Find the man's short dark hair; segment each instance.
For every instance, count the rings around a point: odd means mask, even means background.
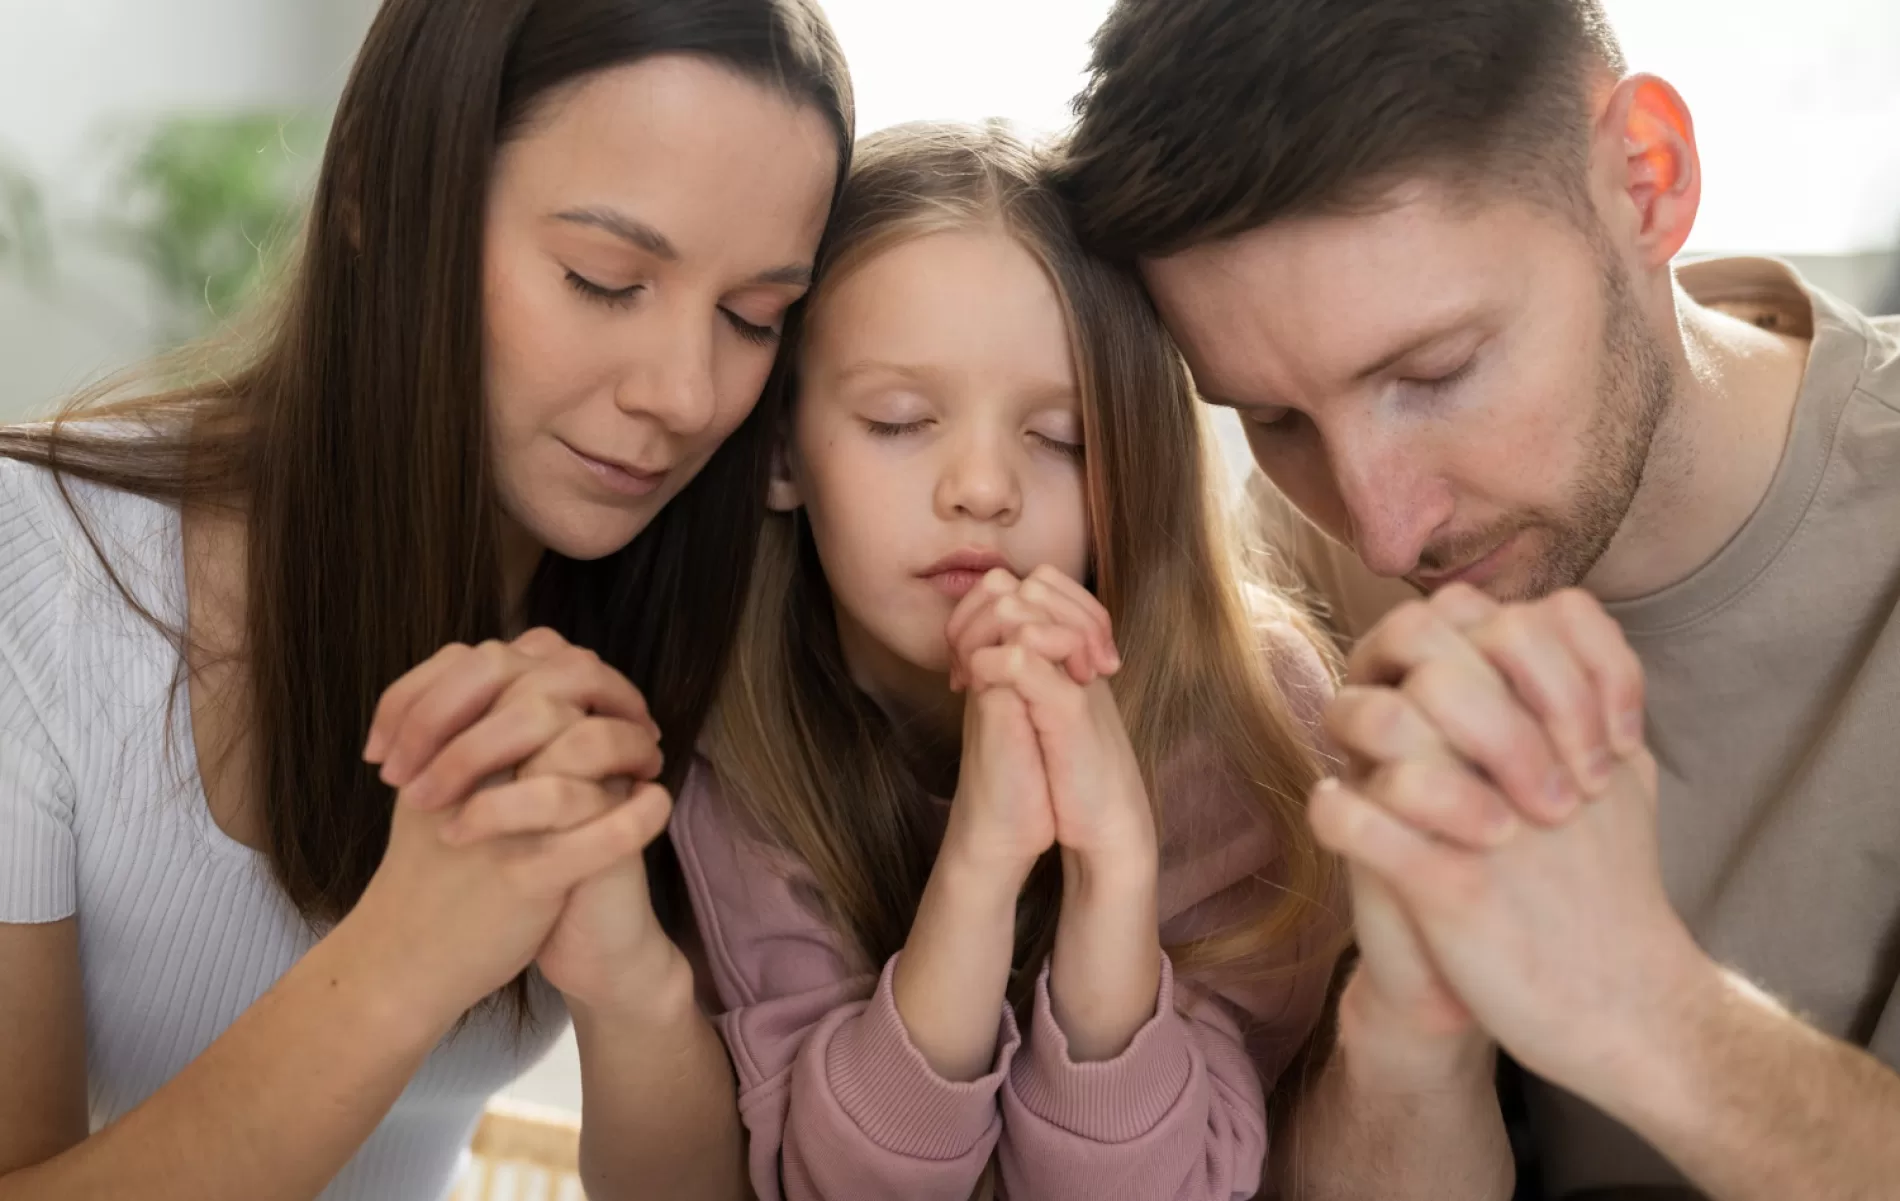
[[[1572,206],[1582,197],[1590,129],[1589,81],[1606,69],[1620,75],[1624,62],[1598,0],[1118,0],[1095,40],[1088,85],[1077,101],[1078,123],[1056,168],[1058,185],[1074,207],[1080,231],[1094,250],[1120,261],[1160,255],[1236,235],[1286,216],[1355,210],[1412,177],[1435,177],[1458,186],[1501,180],[1537,198]]]

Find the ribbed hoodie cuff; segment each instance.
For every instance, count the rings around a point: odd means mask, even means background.
[[[1121,1144],[1147,1135],[1176,1106],[1193,1073],[1193,1053],[1185,1023],[1174,1010],[1172,964],[1163,954],[1155,1013],[1138,1031],[1126,1049],[1113,1060],[1077,1064],[1070,1058],[1067,1039],[1054,1017],[1049,992],[1049,967],[1045,964],[1037,983],[1028,1046],[1009,1068],[1010,1089],[1026,1109],[1059,1128],[1099,1143]]]
[[[837,1031],[825,1052],[826,1073],[832,1091],[842,1109],[875,1144],[894,1153],[921,1159],[948,1160],[966,1156],[1001,1119],[996,1097],[1020,1042],[1020,1034],[1007,1006],[1003,1006],[995,1066],[989,1074],[967,1083],[950,1081],[937,1074],[910,1038],[895,1004],[892,984],[896,955],[884,967],[875,993],[864,1010]]]

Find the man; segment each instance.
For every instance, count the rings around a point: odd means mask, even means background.
[[[1302,1197],[1508,1196],[1513,1169],[1492,1083],[1492,1039],[1534,1074],[1524,1085],[1546,1192],[1555,1197],[1863,1198],[1900,1196],[1900,397],[1900,323],[1872,323],[1767,260],[1671,266],[1696,217],[1703,182],[1688,108],[1663,80],[1630,73],[1594,0],[1119,0],[1102,32],[1059,178],[1092,245],[1139,268],[1208,401],[1237,410],[1263,472],[1308,522],[1292,539],[1348,636],[1392,607],[1397,580],[1433,598],[1401,605],[1358,644],[1328,728],[1346,755],[1346,780],[1315,793],[1313,824],[1350,862],[1362,959],[1341,998],[1336,1046],[1273,1155],[1282,1187]]]

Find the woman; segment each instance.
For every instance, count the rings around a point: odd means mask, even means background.
[[[835,41],[810,0],[389,0],[371,30],[336,117],[299,265],[274,324],[236,364],[209,363],[193,383],[0,434],[0,1056],[0,1198],[106,1196],[221,1198],[441,1196],[484,1099],[545,1050],[568,1009],[584,1056],[583,1166],[593,1196],[736,1193],[740,1169],[730,1078],[715,1035],[692,1005],[691,973],[647,899],[642,851],[666,820],[657,788],[622,804],[613,777],[654,775],[656,725],[669,746],[692,746],[740,604],[766,477],[767,384],[780,334],[806,288],[852,135],[849,86]],[[362,758],[381,692],[416,663],[493,662],[513,654],[536,664],[496,698],[483,732],[519,780],[436,812],[391,801],[404,766],[377,747],[383,779]],[[445,651],[542,626],[513,645]]]

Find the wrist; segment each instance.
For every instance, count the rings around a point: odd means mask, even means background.
[[[1093,909],[1105,906],[1154,908],[1160,867],[1152,840],[1145,846],[1134,840],[1121,843],[1061,849],[1063,876],[1063,909],[1065,913],[1073,906],[1079,909]]]
[[[985,840],[972,836],[957,823],[953,814],[951,828],[947,831],[932,872],[932,879],[943,878],[942,887],[953,889],[957,895],[984,899],[994,902],[1005,899],[1012,910],[1039,856],[1011,849],[988,845]]]
[[[690,961],[670,939],[658,938],[651,952],[628,964],[603,988],[584,996],[564,994],[564,999],[579,1035],[585,1026],[597,1029],[633,1025],[649,1027],[669,1025],[698,1016],[696,982]]]
[[[1378,1000],[1361,964],[1345,986],[1338,1005],[1338,1048],[1336,1054],[1356,1093],[1399,1095],[1435,1095],[1494,1092],[1495,1044],[1487,1033],[1469,1019],[1415,1021]]]
[[[389,924],[376,919],[375,911],[358,905],[306,954],[300,965],[317,977],[329,992],[342,996],[373,1029],[386,1031],[398,1046],[428,1052],[474,1003],[423,960],[388,936]]]
[[[1713,1038],[1718,1047],[1749,1041],[1747,1034],[1723,1039],[1721,1032],[1739,1015],[1766,1002],[1749,987],[1729,974],[1691,942],[1652,977],[1652,985],[1633,998],[1591,1042],[1604,1051],[1588,1059],[1572,1080],[1553,1080],[1639,1132],[1694,1122],[1706,1116],[1707,1072],[1723,1058],[1719,1050],[1712,1056],[1703,1050]]]
[[[1156,1012],[1162,960],[1156,900],[1157,870],[1152,856],[1096,856],[1063,849],[1063,896],[1050,963],[1048,984],[1051,1015],[1067,1041],[1070,1058],[1076,1063],[1105,1061],[1119,1057]]]

